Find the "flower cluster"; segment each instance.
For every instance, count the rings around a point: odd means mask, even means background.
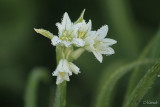
[[[63,82],[64,80],[69,81],[69,76],[73,75],[72,74],[72,72],[76,74],[80,73],[80,69],[74,64],[71,62],[76,59],[77,59],[84,50],[88,51],[93,53],[99,62],[102,62],[103,58],[102,54],[107,55],[107,56],[115,53],[114,52],[114,51],[110,46],[116,43],[116,41],[112,39],[106,38],[105,38],[107,34],[108,30],[108,26],[106,25],[102,26],[101,28],[96,31],[92,30],[92,23],[90,19],[87,23],[83,18],[84,12],[84,10],[81,15],[76,22],[72,23],[67,13],[64,13],[64,15],[61,23],[56,23],[56,25],[58,28],[58,36],[54,35],[48,31],[43,29],[35,29],[36,32],[41,34],[47,37],[52,40],[51,41],[53,46],[57,46],[57,50],[56,50],[60,57],[58,61],[58,65],[56,69],[53,73],[52,75],[55,76],[57,76],[57,80],[56,84],[59,84]]]

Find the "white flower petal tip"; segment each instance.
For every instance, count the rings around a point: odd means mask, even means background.
[[[72,72],[76,74],[80,73],[80,69],[74,64],[70,62],[69,61],[70,68],[72,71]]]
[[[90,19],[88,23],[87,22],[88,28],[88,30],[91,30],[92,25],[92,21]]]
[[[103,57],[101,53],[95,51],[94,53],[93,51],[93,53],[99,62],[102,63]]]
[[[65,80],[66,81],[70,81],[69,76],[73,75],[71,74],[73,73],[77,74],[81,72],[78,70],[80,70],[76,65],[71,62],[69,62],[65,59],[61,59],[59,62],[59,63],[56,69],[52,74],[52,76],[57,76],[57,79],[56,84],[60,84],[61,83]]]
[[[72,28],[72,23],[67,12],[65,12],[63,16],[62,21],[61,23],[57,22],[59,23],[56,23],[56,26],[58,27],[59,33],[58,31],[59,35],[60,36],[61,36],[63,32],[63,31],[67,30],[71,30]]]
[[[108,25],[105,25],[103,26],[99,29],[98,30],[96,34],[97,36],[98,41],[99,40],[103,39],[107,36],[108,30]]]
[[[117,43],[117,41],[113,39],[107,38],[103,39],[102,41],[106,46],[110,46]]]
[[[88,23],[85,22],[85,20],[83,20],[82,23],[79,24],[81,25],[78,30],[78,31],[82,33],[81,34],[85,33],[84,34],[91,31],[92,24],[90,19]]]
[[[101,54],[105,54],[107,56],[114,54],[116,52],[110,47],[108,47],[105,51],[105,52]]]
[[[65,30],[70,30],[71,28],[72,23],[67,12],[65,12],[62,20],[62,24],[65,28]]]

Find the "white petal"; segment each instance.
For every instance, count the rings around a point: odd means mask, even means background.
[[[100,52],[101,54],[110,55],[115,53],[113,49],[111,47],[107,47],[105,50]]]
[[[82,39],[78,38],[74,38],[72,42],[74,42],[72,43],[79,47],[83,47],[85,44],[85,43]]]
[[[63,79],[59,76],[58,75],[56,82],[57,86],[58,85],[64,81],[64,79]]]
[[[72,27],[72,23],[69,17],[67,12],[65,12],[62,20],[62,26],[64,26],[65,30],[71,30]]]
[[[88,31],[90,31],[92,26],[92,23],[90,19],[88,23],[87,22],[87,27]]]
[[[104,26],[103,26],[98,30],[96,34],[97,36],[97,40],[101,40],[105,38],[107,34],[108,30],[108,26],[106,25]]]
[[[94,44],[94,40],[96,36],[95,33],[97,32],[93,31],[90,31],[92,32],[88,32],[86,35],[85,39],[84,40],[87,45],[90,44]]]
[[[118,42],[112,39],[106,38],[101,41],[104,42],[106,46],[107,45],[110,46],[117,43]]]
[[[62,41],[62,42],[66,47],[70,47],[71,43],[70,41]]]
[[[56,36],[54,36],[51,41],[53,46],[55,46],[61,42],[61,40]]]
[[[73,37],[77,38],[78,37],[78,33],[77,33],[79,29],[82,25],[82,23],[76,23],[78,24],[74,24],[72,29],[72,33]]]
[[[69,65],[70,65],[70,69],[71,69],[73,73],[77,74],[81,72],[79,71],[80,69],[74,64],[70,62]]]
[[[65,73],[65,75],[63,77],[64,80],[69,81],[70,81],[68,73]]]
[[[54,71],[52,74],[52,76],[57,76],[58,75],[58,71]]]
[[[58,76],[59,72],[63,71],[62,70],[63,64],[63,60],[62,58],[59,62],[59,63],[56,69],[52,74],[52,76]]]
[[[87,32],[91,30],[91,21],[90,19],[88,23],[84,22],[86,21],[84,19],[81,24],[80,22],[81,25],[79,29],[80,32]]]
[[[63,62],[63,66],[62,67],[64,70],[64,72],[69,73],[67,74],[72,75],[72,73],[69,68],[69,62],[68,61],[64,59]]]
[[[99,62],[102,63],[103,57],[101,54],[101,53],[94,51],[93,53]]]
[[[56,23],[57,28],[58,26],[59,33],[58,31],[59,35],[57,36],[61,36],[63,31],[65,30],[65,26],[61,26],[63,25],[59,23]]]
[[[65,81],[70,81],[68,73],[64,72],[59,72],[58,79],[67,80]]]
[[[90,52],[94,50],[95,49],[93,45],[94,45],[94,40],[86,40],[85,42],[85,46],[84,47],[86,50]]]
[[[75,29],[79,29],[82,25],[82,23],[76,23],[78,24],[74,24],[73,27]]]
[[[57,79],[56,84],[59,84],[63,82],[64,80],[69,81],[70,81],[69,76],[72,75],[72,72],[70,68],[69,63],[66,59],[61,59],[59,62],[59,63],[56,69],[52,74],[53,76],[57,76]]]

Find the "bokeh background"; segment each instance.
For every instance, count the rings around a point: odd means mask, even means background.
[[[101,64],[97,61],[92,53],[85,52],[75,63],[79,66],[81,70],[81,74],[72,76],[67,88],[67,107],[92,107],[94,100],[96,96],[96,91],[98,87],[101,76],[103,72],[108,72],[104,70],[118,61],[121,63],[132,61],[136,59],[139,55],[143,49],[150,40],[156,33],[158,29],[160,20],[160,16],[159,12],[160,8],[160,0],[0,0],[0,107],[24,107],[24,99],[27,82],[30,74],[34,68],[41,67],[45,68],[49,75],[49,82],[46,84],[40,83],[38,92],[38,107],[48,107],[52,105],[52,101],[49,99],[53,99],[55,94],[56,84],[55,85],[56,78],[51,76],[51,74],[56,67],[56,60],[55,47],[52,46],[50,40],[36,33],[32,28],[43,28],[51,32],[56,35],[58,31],[55,25],[56,22],[61,22],[62,15],[67,11],[72,21],[75,21],[80,15],[83,9],[86,9],[85,15],[84,17],[87,22],[91,18],[93,25],[93,30],[99,29],[103,25],[107,24],[109,27],[108,38],[112,38],[118,41],[118,43],[112,47],[115,49],[115,54],[111,56],[104,57],[103,63]],[[128,76],[119,81],[122,83],[118,86],[121,87],[122,93],[126,89],[125,80],[129,77],[129,73]],[[121,105],[123,94],[119,93],[116,97],[120,99],[115,102]]]

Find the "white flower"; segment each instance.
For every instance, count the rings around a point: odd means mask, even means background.
[[[78,33],[78,38],[80,38],[84,39],[85,38],[87,33],[91,31],[92,24],[90,19],[88,23],[85,22],[85,20],[83,20],[82,23],[78,23],[80,24],[80,28],[79,26],[77,33]]]
[[[56,69],[52,74],[53,76],[57,76],[57,79],[56,84],[59,84],[63,82],[64,80],[69,81],[70,81],[69,76],[73,75],[72,74],[72,72],[76,74],[80,73],[80,71],[78,70],[80,70],[76,65],[71,62],[69,62],[65,59],[61,59],[59,62],[59,63]]]
[[[94,43],[95,31],[91,31],[92,23],[90,19],[88,23],[85,22],[85,20],[83,20],[77,32],[78,34],[78,38],[80,38],[84,40],[85,41],[85,45],[84,48],[89,51],[92,50],[90,48]]]
[[[106,25],[102,27],[96,32],[95,33],[94,37],[93,35],[94,43],[91,44],[89,50],[90,48],[90,52],[91,50],[99,62],[102,62],[103,58],[102,54],[109,55],[114,54],[114,51],[110,46],[118,42],[112,39],[106,38],[105,38],[107,34],[108,30],[108,26]]]
[[[55,46],[59,44],[59,43],[65,45],[67,47],[68,47],[73,44],[79,47],[83,47],[85,43],[83,40],[77,37],[78,35],[77,36],[77,31],[81,24],[80,23],[74,24],[72,23],[67,13],[64,14],[64,15],[61,23],[56,23],[56,27],[57,26],[59,31],[58,36],[59,37],[55,36],[52,38],[52,44]]]

